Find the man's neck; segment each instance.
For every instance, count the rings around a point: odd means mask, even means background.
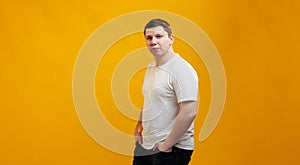
[[[171,50],[169,51],[168,52],[168,53],[162,56],[154,56],[155,61],[156,65],[156,66],[160,66],[164,64],[172,58],[176,53],[172,50]]]

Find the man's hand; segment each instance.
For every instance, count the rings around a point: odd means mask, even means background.
[[[141,145],[143,143],[142,136],[142,132],[143,128],[141,123],[139,122],[138,122],[134,131],[134,136],[136,141]]]
[[[153,149],[154,150],[158,149],[159,151],[164,152],[172,152],[172,146],[168,146],[166,142],[164,141],[162,142],[160,142],[155,145]]]

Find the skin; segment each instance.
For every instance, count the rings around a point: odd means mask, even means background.
[[[197,110],[197,101],[185,101],[179,103],[180,110],[178,115],[177,115],[175,123],[171,133],[167,136],[166,140],[158,143],[154,146],[153,150],[157,149],[163,152],[172,152],[172,146],[176,144],[179,139],[184,135],[194,120],[196,116]],[[172,46],[174,39],[173,35],[168,35],[168,34],[161,25],[157,27],[154,27],[146,29],[145,34],[146,44],[149,51],[153,54],[156,65],[158,66],[162,65],[169,60],[175,55]],[[142,138],[142,133],[143,129],[142,124],[142,110],[140,113],[139,120],[134,131],[134,135],[136,140],[141,144],[143,143]]]

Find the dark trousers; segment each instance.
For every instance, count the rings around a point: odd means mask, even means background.
[[[178,148],[174,146],[172,148],[172,152],[167,152],[169,153],[164,152],[149,150],[144,149],[142,146],[137,143],[136,144],[135,150],[134,152],[134,156],[133,165],[188,165],[188,164],[190,161],[193,150],[186,150]]]

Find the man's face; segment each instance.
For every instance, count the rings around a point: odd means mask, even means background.
[[[166,54],[168,52],[174,41],[173,36],[169,36],[162,26],[156,26],[158,27],[154,27],[146,29],[145,34],[146,44],[150,52],[155,56],[162,56]]]

